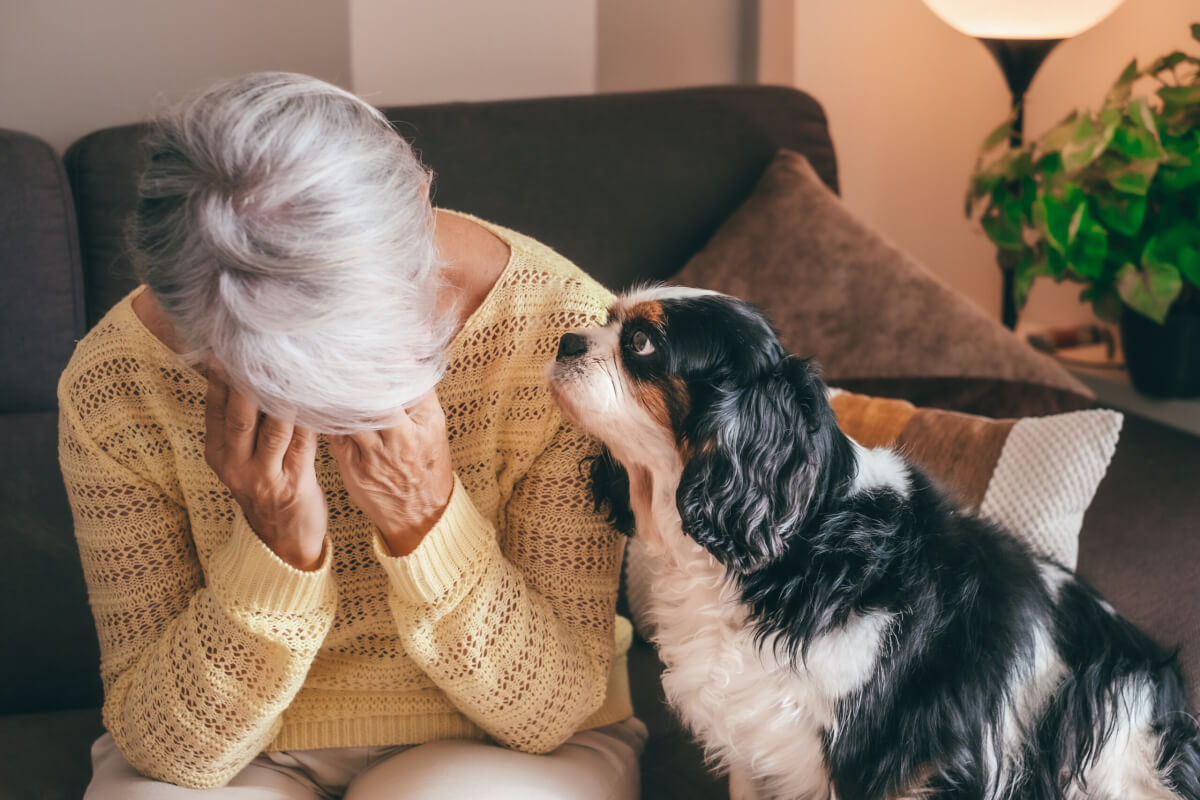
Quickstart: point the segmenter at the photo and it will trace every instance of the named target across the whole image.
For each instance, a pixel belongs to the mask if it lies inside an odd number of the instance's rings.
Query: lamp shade
[[[1001,39],[1066,39],[1084,32],[1106,17],[1121,4],[1122,0],[924,0],[927,6],[946,23],[962,32],[975,37]]]

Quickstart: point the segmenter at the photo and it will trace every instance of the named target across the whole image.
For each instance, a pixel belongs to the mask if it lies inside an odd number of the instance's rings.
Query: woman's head
[[[193,363],[216,357],[232,381],[253,394],[267,413],[295,416],[299,425],[335,433],[372,426],[433,388],[441,374],[443,352],[453,324],[435,310],[438,268],[432,211],[428,197],[430,175],[378,110],[348,92],[310,77],[287,73],[254,73],[216,85],[155,122],[148,140],[148,163],[139,185],[139,202],[129,230],[132,255],[140,279],[147,284],[189,350],[187,357]]]

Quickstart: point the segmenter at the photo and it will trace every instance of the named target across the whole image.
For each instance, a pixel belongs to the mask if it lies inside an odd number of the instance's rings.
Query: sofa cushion
[[[1177,648],[1188,684],[1193,712],[1200,711],[1200,580],[1200,534],[1196,522],[1200,517],[1200,497],[1196,479],[1200,472],[1200,438],[1128,414],[1113,460],[1085,517],[1080,539],[1078,570],[1123,615],[1168,648]]]
[[[0,715],[0,751],[5,755],[0,761],[0,798],[36,798],[40,800],[79,800],[91,778],[90,747],[103,732],[100,708],[88,708],[66,711],[13,715]]]
[[[865,447],[895,447],[921,468],[963,507],[1017,534],[1037,552],[1073,569],[1077,563],[1079,534],[1084,515],[1111,461],[1122,423],[1122,415],[1111,410],[1095,409],[1034,418],[1000,420],[943,410],[919,408],[908,402],[835,390],[831,402],[843,431]]]
[[[0,415],[0,474],[0,537],[5,553],[0,560],[0,609],[4,609],[0,639],[5,657],[0,659],[0,714],[73,708],[100,704],[99,652],[79,555],[73,533],[73,523],[57,459],[57,411]]]
[[[0,129],[0,329],[0,412],[26,412],[56,408],[55,391],[58,377],[73,351],[75,341],[83,335],[83,298],[74,209],[65,173],[53,149],[40,139],[13,131]]]
[[[1020,382],[1047,387],[1069,397],[1071,409],[1091,401],[1092,393],[1058,364],[1027,346],[854,217],[825,186],[802,155],[782,150],[768,167],[752,195],[672,281],[721,291],[757,303],[771,316],[788,351],[817,358],[830,384],[841,384],[854,379],[966,378]],[[1056,405],[1041,410],[1046,414],[1065,409]],[[945,397],[942,402],[954,406],[957,398]]]

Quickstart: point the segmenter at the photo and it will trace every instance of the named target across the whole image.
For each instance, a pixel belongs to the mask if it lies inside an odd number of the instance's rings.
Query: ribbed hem
[[[308,611],[336,600],[336,591],[331,571],[332,552],[327,540],[324,546],[322,562],[315,571],[299,570],[283,560],[261,541],[242,515],[237,515],[229,540],[212,555],[208,572],[208,584],[221,601],[237,607],[283,611]]]
[[[266,749],[270,751],[351,747],[408,745],[447,739],[489,740],[488,734],[464,715],[458,713],[364,716],[318,720],[295,719],[305,714],[304,703],[298,699],[285,714],[283,724]],[[591,715],[578,727],[581,731],[622,721],[633,714],[626,663],[623,655],[616,660],[609,682],[609,694],[603,706]]]
[[[464,739],[485,740],[489,738],[485,732],[463,715],[455,713],[407,716],[365,716],[324,720],[302,721],[290,721],[285,717],[284,723],[267,750],[286,750],[317,749],[336,747],[385,746],[418,744],[442,739]]]
[[[392,556],[377,532],[374,542],[375,555],[391,578],[392,585],[400,598],[415,603],[432,603],[445,594],[471,564],[478,563],[489,549],[498,549],[493,526],[479,512],[457,476],[450,500],[440,519],[411,554],[399,557]]]

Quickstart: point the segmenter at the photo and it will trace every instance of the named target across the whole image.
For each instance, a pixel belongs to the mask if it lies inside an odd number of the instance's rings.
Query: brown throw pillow
[[[788,351],[819,360],[830,383],[889,380],[888,393],[929,401],[930,381],[942,379],[935,405],[1012,416],[1073,410],[1089,406],[1094,394],[1059,365],[1030,348],[852,215],[799,154],[782,149],[765,171],[755,191],[671,282],[707,288],[741,297],[763,308],[774,322]],[[1017,385],[1012,393],[1001,391],[1012,381]],[[943,379],[967,379],[962,385]]]
[[[964,508],[976,512],[1026,541],[1036,551],[1074,569],[1077,562],[1079,533],[1085,512],[1112,458],[1123,419],[1118,412],[1097,409],[1033,418],[995,420],[967,414],[917,407],[904,401],[866,396],[832,389],[830,398],[842,430],[865,447],[894,447],[919,466]]]

